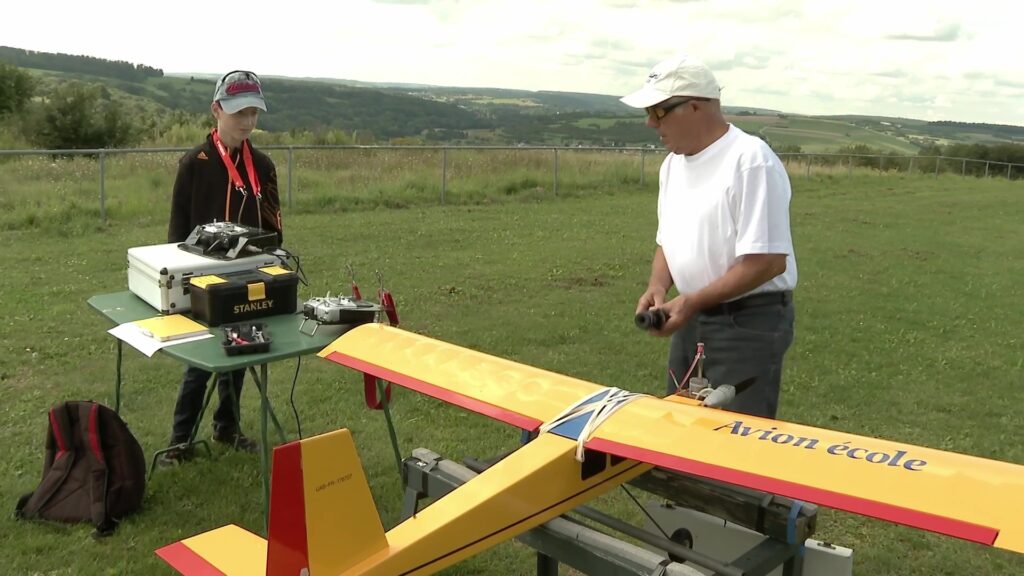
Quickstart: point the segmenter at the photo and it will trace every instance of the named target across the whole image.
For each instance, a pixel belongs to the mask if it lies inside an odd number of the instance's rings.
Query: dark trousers
[[[674,393],[676,389],[672,374],[679,379],[683,378],[693,360],[698,342],[704,342],[705,357],[703,374],[712,387],[728,384],[737,385],[753,377],[753,383],[738,392],[733,401],[723,408],[745,414],[774,418],[778,407],[783,358],[793,340],[795,315],[794,304],[790,301],[786,301],[712,314],[700,314],[672,336],[669,354],[668,394]],[[690,377],[696,376],[696,367]]]
[[[174,411],[171,443],[175,444],[187,441],[202,409],[207,383],[211,376],[210,372],[189,366],[185,370],[181,386]],[[219,405],[213,416],[213,425],[215,433],[219,436],[230,436],[239,431],[238,408],[245,370],[241,369],[229,373],[219,374],[216,383],[219,399]]]

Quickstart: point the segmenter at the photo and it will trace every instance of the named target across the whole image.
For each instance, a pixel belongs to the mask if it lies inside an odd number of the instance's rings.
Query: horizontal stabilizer
[[[264,574],[267,548],[266,541],[262,538],[235,525],[227,525],[211,531],[194,536],[156,550],[157,555],[184,576],[259,576]]]

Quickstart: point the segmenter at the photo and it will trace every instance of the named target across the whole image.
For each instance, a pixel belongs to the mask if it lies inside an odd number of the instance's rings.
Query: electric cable
[[[681,381],[675,381],[674,375],[670,370],[670,374],[675,382],[676,386],[676,394],[682,393],[684,385],[689,381],[690,376],[697,365],[701,354],[697,353],[694,358],[686,373]]]
[[[261,194],[255,194],[255,200],[256,204],[258,229],[262,231],[262,217]]]
[[[240,225],[245,204],[248,197],[248,194],[243,191],[243,198],[240,204],[238,214],[236,220]]]
[[[307,278],[301,266],[300,258],[296,255],[281,247],[268,247],[263,250],[264,254],[276,257],[286,268],[294,269],[300,282],[305,286],[309,285]],[[294,266],[289,262],[294,259]]]
[[[294,397],[296,386],[301,364],[301,356],[297,357],[296,367],[290,393],[290,403],[295,418],[297,429],[298,437],[301,441],[303,438],[300,418],[295,403]]]

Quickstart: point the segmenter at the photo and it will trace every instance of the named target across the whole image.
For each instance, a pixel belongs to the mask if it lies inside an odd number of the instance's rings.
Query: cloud
[[[868,74],[876,77],[901,80],[906,78],[911,75],[905,70],[897,68],[888,68],[868,72]]]
[[[1008,88],[1016,90],[1024,90],[1024,81],[1020,81],[1003,78],[991,78],[991,80],[995,86],[1004,88]]]
[[[599,3],[601,6],[615,9],[625,9],[634,10],[640,8],[649,9],[655,7],[659,4],[693,4],[706,2],[709,0],[657,0],[645,2],[643,6],[638,6],[637,1],[627,0],[600,0]]]
[[[925,42],[954,42],[961,38],[962,34],[962,30],[959,23],[952,22],[940,26],[930,33],[920,34],[908,34],[906,33],[885,35],[885,38],[891,40],[918,41]]]
[[[718,73],[739,69],[754,70],[764,70],[769,68],[773,60],[776,55],[773,51],[765,49],[752,50],[754,51],[736,53],[728,56],[716,57],[712,57],[704,62],[713,72]]]

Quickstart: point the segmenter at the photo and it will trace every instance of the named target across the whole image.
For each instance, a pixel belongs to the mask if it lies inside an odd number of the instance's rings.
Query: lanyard
[[[234,164],[231,160],[227,148],[222,142],[216,129],[212,130],[212,138],[219,154],[228,171],[230,179],[238,190],[245,196],[246,190],[240,174]],[[257,199],[261,198],[261,187],[256,173],[254,167],[250,147],[246,139],[241,145],[243,159],[249,180],[252,185],[254,194]]]

